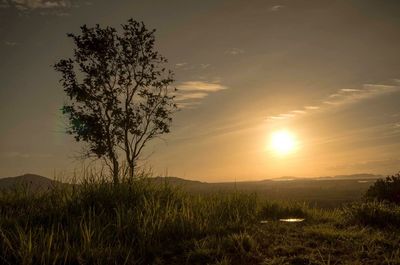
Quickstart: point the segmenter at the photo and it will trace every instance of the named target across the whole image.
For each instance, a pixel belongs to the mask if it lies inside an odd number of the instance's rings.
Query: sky
[[[130,18],[144,22],[148,28],[156,28],[156,49],[169,60],[168,67],[175,72],[175,85],[182,93],[176,98],[182,109],[175,115],[170,134],[148,144],[142,164],[156,174],[167,175],[212,182],[225,181],[255,180],[285,176],[310,177],[360,173],[393,174],[400,170],[400,27],[400,2],[396,0],[205,0],[199,1],[181,0],[116,1],[96,0],[0,0],[0,177],[13,176],[29,172],[51,177],[61,174],[67,175],[83,167],[83,162],[75,158],[81,146],[65,133],[66,122],[59,110],[66,98],[58,81],[59,77],[52,67],[57,60],[71,56],[73,47],[65,33],[78,33],[81,25],[110,25],[118,28]],[[271,135],[282,130],[290,133],[296,141],[296,149],[282,156],[270,148]]]

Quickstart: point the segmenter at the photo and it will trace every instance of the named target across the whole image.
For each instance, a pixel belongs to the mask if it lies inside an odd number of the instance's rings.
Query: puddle
[[[302,222],[306,219],[302,218],[289,218],[287,219],[279,219],[279,221],[284,222]]]
[[[289,222],[291,223],[302,222],[306,219],[302,218],[289,218],[285,219],[279,219],[280,222]],[[262,220],[261,219],[260,224],[266,224],[274,221]]]

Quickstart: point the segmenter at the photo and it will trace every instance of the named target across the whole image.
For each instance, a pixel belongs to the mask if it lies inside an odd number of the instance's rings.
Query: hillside
[[[154,179],[156,183],[168,183],[175,186],[180,186],[185,190],[194,193],[209,193],[237,191],[255,193],[259,196],[266,199],[281,200],[292,200],[308,202],[323,207],[335,207],[353,201],[360,200],[372,183],[383,176],[368,174],[355,174],[353,175],[346,175],[327,177],[309,178],[285,177],[255,181],[229,182],[211,183],[187,180],[175,177],[157,178]]]
[[[200,194],[238,191],[249,193],[255,193],[261,198],[277,200],[293,200],[306,202],[323,207],[335,207],[353,201],[360,200],[370,186],[381,176],[368,174],[357,174],[353,175],[347,175],[327,177],[309,178],[285,177],[255,181],[231,182],[210,183],[184,179],[176,177],[156,177],[147,179],[152,183],[159,184],[167,184],[179,187],[188,192]],[[8,189],[17,185],[29,186],[32,190],[45,190],[62,183],[39,175],[31,174],[26,174],[21,176],[5,178],[0,179],[0,189]]]
[[[0,178],[0,189],[9,189],[18,186],[26,186],[34,190],[46,190],[58,185],[62,184],[62,183],[39,175],[33,174],[25,174],[23,175],[14,177],[10,177]]]

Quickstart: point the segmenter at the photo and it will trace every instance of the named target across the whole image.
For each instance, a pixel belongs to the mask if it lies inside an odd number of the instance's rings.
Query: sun
[[[293,133],[290,132],[286,130],[280,130],[272,133],[270,137],[269,148],[275,153],[279,155],[286,155],[292,153],[296,150],[297,146],[297,143],[296,138]]]

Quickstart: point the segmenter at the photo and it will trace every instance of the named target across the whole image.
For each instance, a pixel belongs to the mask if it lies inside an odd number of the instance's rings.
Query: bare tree
[[[173,73],[163,67],[168,61],[156,51],[154,46],[155,40],[154,34],[155,30],[147,30],[144,24],[130,19],[127,24],[123,24],[121,33],[112,27],[101,28],[98,24],[94,27],[82,26],[80,35],[68,34],[73,40],[75,45],[73,57],[59,60],[54,66],[55,70],[61,73],[61,83],[69,99],[62,109],[63,113],[68,117],[69,123],[68,133],[74,136],[77,141],[82,141],[86,143],[85,148],[87,157],[93,156],[103,159],[112,172],[114,184],[119,182],[121,160],[125,160],[132,178],[135,174],[135,167],[144,147],[148,141],[156,137],[169,132],[173,114],[177,108],[174,100],[172,84],[173,80]]]

